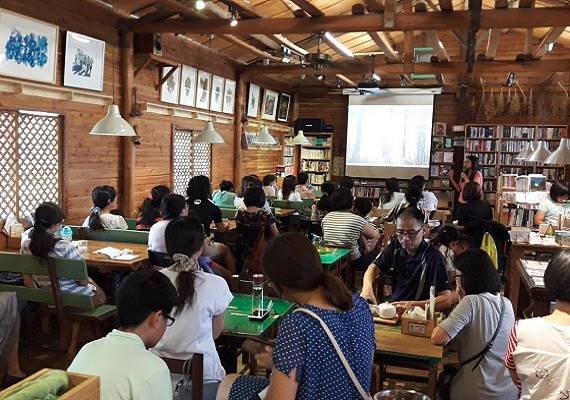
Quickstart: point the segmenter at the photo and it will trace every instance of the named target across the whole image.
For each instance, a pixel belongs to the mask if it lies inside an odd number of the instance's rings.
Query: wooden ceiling
[[[460,85],[477,86],[496,86],[505,81],[509,72],[515,72],[521,85],[535,85],[568,86],[570,66],[570,18],[570,3],[562,0],[320,0],[223,0],[207,1],[204,10],[196,10],[196,0],[120,0],[121,13],[139,17],[129,19],[130,28],[136,31],[157,32],[182,34],[235,61],[253,74],[267,74],[285,79],[293,86],[322,87],[351,86],[356,82],[371,79],[373,72],[379,75],[386,86],[400,86],[401,82],[416,86],[431,86],[444,84],[450,90]],[[287,65],[282,62],[282,46],[301,54],[317,52],[319,31],[330,32],[320,43],[320,52],[330,55],[332,62],[320,70],[300,65],[296,56]],[[414,64],[413,48],[432,47],[434,55],[429,63]],[[231,27],[229,23],[231,8],[238,14],[238,26]],[[416,79],[413,73],[435,75],[435,79]],[[341,42],[354,56],[345,55],[335,42]],[[551,51],[547,51],[547,43],[555,44]],[[269,60],[270,65],[260,65],[263,59]]]

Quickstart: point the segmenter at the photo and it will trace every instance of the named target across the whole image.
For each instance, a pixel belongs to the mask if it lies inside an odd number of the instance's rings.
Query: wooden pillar
[[[131,114],[133,103],[134,69],[133,64],[134,57],[133,44],[133,32],[121,31],[120,36],[121,83],[122,95],[121,114],[130,124],[134,123]],[[122,137],[121,178],[121,188],[120,192],[121,200],[121,207],[123,214],[127,217],[134,217],[135,207],[135,163],[136,159],[135,146],[130,137]]]
[[[298,118],[299,118],[301,105],[300,102],[301,97],[299,92],[295,92],[293,96],[293,104],[291,121],[292,121],[293,125]],[[300,164],[301,146],[295,146],[293,156],[294,154],[293,161],[293,173],[297,176],[301,168]],[[293,133],[293,138],[298,133],[294,130]]]
[[[244,74],[240,73],[237,80],[236,97],[235,115],[234,128],[235,126],[234,135],[234,185],[236,188],[240,185],[242,177],[242,148],[241,144],[243,127],[242,119],[246,116],[246,99],[247,95],[246,86],[246,80]]]

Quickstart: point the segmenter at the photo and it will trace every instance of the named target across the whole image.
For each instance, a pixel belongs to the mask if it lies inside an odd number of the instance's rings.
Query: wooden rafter
[[[424,32],[434,51],[434,53],[440,61],[450,61],[450,58],[441,40],[437,31],[433,30],[428,30]],[[427,12],[427,5],[422,2],[418,2],[414,7],[415,13],[422,13]]]
[[[393,28],[395,24],[396,4],[396,0],[385,0],[385,6],[383,18],[383,22],[385,27],[389,28]]]
[[[494,59],[497,51],[499,38],[502,32],[500,29],[489,29],[489,35],[485,54],[485,58],[489,60]],[[508,7],[508,3],[507,0],[495,0],[495,9],[503,9]]]
[[[254,46],[235,36],[235,35],[226,34],[221,37],[229,42],[253,53],[262,58],[265,58],[277,62],[281,62],[281,58],[273,55]]]
[[[320,17],[325,15],[322,11],[307,0],[290,0],[306,12],[312,17]]]
[[[404,58],[405,70],[406,74],[412,72],[411,69],[412,65],[414,62],[414,34],[412,30],[404,32]],[[403,9],[406,14],[412,14],[412,0],[403,0]]]
[[[547,86],[555,83],[561,80],[564,74],[563,72],[553,72],[555,73],[550,73],[546,79],[539,85],[543,86]]]
[[[548,44],[553,43],[560,37],[565,30],[565,27],[552,27],[548,32],[543,38],[538,46],[534,50],[532,53],[532,59],[540,59],[546,54],[547,50],[546,48]]]
[[[293,18],[263,18],[243,20],[237,27],[231,27],[225,20],[170,20],[133,26],[134,32],[164,32],[230,34],[246,35],[253,34],[264,34],[315,33],[321,31],[333,31],[337,33],[350,32],[389,31],[440,30],[465,29],[470,26],[470,11],[451,11],[449,12],[432,12],[417,14],[400,13],[393,27],[387,27],[385,21],[374,14],[360,15],[345,15],[325,16],[314,18],[309,24],[305,19]],[[521,28],[566,26],[570,20],[570,7],[542,7],[544,8],[484,10],[480,11],[480,29],[501,28]],[[388,8],[386,3],[384,18]]]
[[[533,37],[533,29],[531,28],[527,28],[525,32],[525,50],[524,54],[531,55],[532,51]]]
[[[247,2],[243,0],[222,0],[222,2],[234,8],[239,11],[239,12],[243,18],[258,18],[259,16],[257,11],[255,7]]]
[[[384,54],[384,56],[388,62],[401,62],[401,57],[397,54],[392,45],[387,35],[383,32],[368,32],[369,36]],[[355,15],[364,15],[366,11],[365,7],[360,4],[357,4],[352,7],[352,13]]]
[[[480,27],[481,18],[482,0],[469,0],[470,26],[468,31],[467,50],[466,54],[467,68],[467,73],[472,73],[475,60],[476,42],[476,36],[478,31]]]
[[[357,86],[357,84],[353,81],[344,75],[342,74],[336,74],[336,77],[351,86]]]

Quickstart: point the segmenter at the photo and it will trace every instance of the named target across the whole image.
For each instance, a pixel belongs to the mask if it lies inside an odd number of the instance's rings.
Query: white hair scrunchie
[[[93,206],[90,211],[92,211],[90,212],[96,215],[99,215],[101,212],[101,208],[96,206]]]
[[[184,254],[179,253],[175,253],[172,258],[176,262],[172,265],[168,269],[174,272],[193,272],[198,271],[199,267],[197,260],[190,257]]]

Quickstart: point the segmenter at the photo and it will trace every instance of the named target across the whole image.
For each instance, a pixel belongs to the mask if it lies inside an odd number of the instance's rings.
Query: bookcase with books
[[[453,168],[454,151],[454,145],[453,138],[446,133],[446,124],[442,123],[434,123],[434,132],[432,136],[432,140],[429,181],[426,186],[426,190],[432,191],[438,200],[438,209],[452,209],[454,200],[454,189],[450,186],[449,173]]]
[[[283,176],[292,175],[294,174],[294,164],[295,146],[292,142],[293,140],[293,136],[285,136],[283,142]]]
[[[332,141],[334,133],[330,132],[305,132],[304,134],[311,144],[307,145],[303,145],[301,149],[299,170],[309,173],[309,182],[318,188],[326,181],[331,179],[332,151]]]

